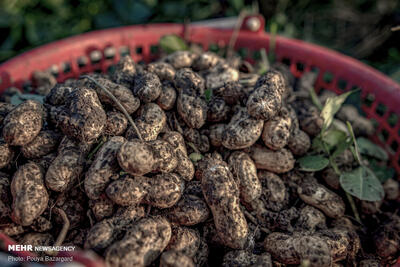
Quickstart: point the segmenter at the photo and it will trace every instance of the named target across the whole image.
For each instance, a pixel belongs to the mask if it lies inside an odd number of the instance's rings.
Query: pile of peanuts
[[[309,152],[312,138],[320,133],[323,121],[309,94],[315,80],[315,74],[311,72],[296,80],[285,65],[278,63],[263,75],[244,67],[240,58],[225,59],[211,52],[178,51],[146,65],[136,63],[128,56],[121,58],[113,74],[92,74],[85,78],[57,83],[55,77],[46,72],[36,72],[33,77],[36,91],[45,97],[43,103],[30,99],[16,106],[10,104],[10,96],[15,93],[15,88],[10,88],[2,95],[0,105],[0,230],[21,244],[40,245],[54,245],[68,220],[66,236],[59,245],[73,245],[84,250],[90,250],[102,257],[108,266],[169,266],[180,267],[203,266],[284,266],[288,265],[323,266],[382,266],[399,256],[400,220],[399,215],[382,212],[380,207],[386,203],[399,203],[399,183],[391,178],[385,184],[386,200],[379,202],[356,201],[363,217],[378,222],[360,226],[345,214],[351,214],[339,184],[339,177],[329,168],[317,173],[300,171],[295,159]],[[351,106],[344,106],[337,115],[340,120],[352,122],[356,134],[367,136],[373,133],[375,127]],[[349,150],[335,160],[341,169],[350,168],[355,162]],[[323,103],[330,94],[325,91],[319,98]]]

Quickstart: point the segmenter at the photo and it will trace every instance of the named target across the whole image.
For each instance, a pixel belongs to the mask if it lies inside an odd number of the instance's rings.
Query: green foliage
[[[328,166],[329,164],[329,160],[325,157],[321,155],[313,155],[309,156],[305,156],[301,158],[298,159],[298,160],[301,170],[309,172],[313,172],[322,170]]]
[[[165,35],[160,39],[159,44],[163,51],[169,54],[177,51],[188,50],[189,48],[185,41],[180,37],[176,35]]]
[[[112,1],[112,6],[114,10],[120,19],[121,24],[133,24],[142,23],[148,20],[151,15],[153,11],[149,6],[142,2],[135,0],[122,0],[117,1]]]
[[[329,128],[333,120],[334,116],[339,110],[342,105],[346,99],[353,91],[351,91],[337,96],[328,98],[321,112],[321,117],[323,118],[324,122],[323,127],[323,131]]]
[[[262,75],[266,73],[270,68],[270,65],[267,53],[265,49],[261,49],[260,52],[261,59],[256,66],[257,73],[260,75]],[[272,51],[270,51],[270,54],[272,54]]]
[[[351,146],[352,142],[350,138],[348,137],[347,133],[337,129],[331,129],[324,131],[324,133],[319,135],[313,139],[312,145],[312,149],[318,152],[326,152],[324,153],[330,152],[332,159],[334,159],[341,154],[347,149]]]
[[[341,95],[327,99],[326,103],[322,108],[321,115],[324,120],[324,125],[320,134],[313,139],[312,145],[313,153],[323,153],[316,156],[312,155],[303,157],[298,160],[302,171],[319,171],[330,165],[340,177],[340,183],[344,191],[362,200],[375,201],[383,199],[384,195],[384,191],[381,183],[395,175],[392,170],[374,162],[370,162],[370,167],[366,166],[361,158],[361,154],[366,155],[381,160],[385,161],[389,158],[384,150],[367,139],[360,137],[356,140],[351,124],[347,121],[347,132],[331,127],[335,115],[340,109],[345,100],[353,92],[348,92]],[[336,157],[342,154],[345,150],[350,148],[359,165],[359,167],[348,172],[341,172],[335,161]],[[359,217],[354,204],[352,208],[356,217]],[[350,202],[353,203],[351,196],[348,196]],[[313,102],[317,102],[317,96]]]
[[[232,6],[235,11],[240,12],[245,6],[244,0],[228,0],[229,4]]]
[[[310,96],[313,103],[319,110],[322,110],[323,107],[314,89],[315,88],[310,88],[309,93],[310,91]]]
[[[330,156],[332,160],[339,155],[345,151],[351,144],[346,132],[330,127],[333,121],[335,115],[340,109],[342,105],[346,99],[352,92],[352,91],[333,97],[328,98],[324,106],[320,103],[316,94],[314,90],[310,90],[312,100],[321,110],[321,116],[324,121],[322,129],[320,134],[315,137],[312,142],[312,148],[315,152],[320,153],[322,152]],[[333,155],[330,154],[333,150]],[[312,164],[312,161],[309,163]]]
[[[0,1],[0,61],[5,60],[31,48],[66,37],[98,29],[127,25],[162,22],[173,22],[182,23],[187,17],[190,21],[201,20],[222,15],[233,16],[238,14],[242,8],[251,6],[245,4],[243,0],[232,0],[228,3],[217,1],[203,0],[199,1],[193,0],[120,0],[116,1],[108,0],[93,1],[89,0],[72,1],[64,0],[12,0],[8,1]]]
[[[374,158],[385,161],[389,160],[388,159],[388,155],[384,149],[367,139],[363,137],[359,137],[358,139],[357,137],[357,143],[361,154]]]
[[[390,76],[390,77],[398,82],[400,82],[400,65],[397,63],[400,62],[400,48],[395,43],[394,46],[389,48],[385,51],[386,53],[379,58],[367,60],[364,62],[369,64]],[[392,33],[397,35],[400,33],[396,32],[398,33]]]
[[[351,139],[347,138],[348,139],[343,140],[343,142],[339,142],[336,147],[336,148],[332,154],[331,155],[332,159],[334,159],[341,154],[347,149],[351,147],[352,142]]]
[[[346,141],[347,137],[347,134],[344,132],[339,130],[333,129],[332,130],[326,131],[322,137],[323,140],[326,144],[329,150],[330,150],[342,143]]]
[[[320,102],[314,90],[310,90],[310,95],[313,102],[321,111],[321,115],[324,121],[322,130],[320,134],[313,139],[312,146],[313,149],[318,152],[324,152],[330,154],[332,160],[345,151],[351,144],[346,132],[341,130],[330,127],[334,119],[335,114],[339,111],[342,105],[345,101],[349,95],[353,93],[353,91],[348,92],[337,96],[328,98],[323,107]]]
[[[318,136],[317,136],[312,140],[312,144],[311,146],[312,150],[318,153],[323,152],[325,151],[325,147],[322,139],[320,135]]]
[[[340,177],[340,183],[343,189],[350,194],[362,200],[373,201],[379,201],[383,199],[384,195],[384,191],[381,183],[372,170],[365,166],[361,166],[349,172],[343,173]]]
[[[361,157],[359,145],[351,125],[348,121],[347,124],[354,147],[351,147],[354,156],[358,162],[360,166],[358,168],[351,171],[342,173],[340,177],[340,183],[343,189],[348,193],[362,200],[374,201],[378,201],[384,199],[384,191],[381,182],[373,171],[368,167],[364,163]]]
[[[0,16],[2,19],[0,21],[0,60],[3,60],[31,47],[36,46],[72,35],[78,34],[93,29],[92,19],[95,11],[107,8],[102,1],[96,2],[88,0],[82,0],[79,4],[79,8],[71,2],[64,0],[48,0],[42,1],[34,0],[30,1],[18,0],[12,1],[0,1]]]
[[[207,89],[206,91],[205,89],[204,95],[207,102],[209,102],[211,100],[212,96],[212,91],[211,89]]]

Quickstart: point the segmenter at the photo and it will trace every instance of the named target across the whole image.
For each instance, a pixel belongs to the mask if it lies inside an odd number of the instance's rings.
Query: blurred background
[[[195,21],[223,17],[236,16],[243,10],[260,13],[267,19],[266,31],[276,33],[287,37],[296,38],[331,48],[358,59],[378,69],[394,79],[400,82],[400,29],[396,31],[393,27],[400,25],[400,0],[323,0],[319,1],[305,0],[292,1],[288,0],[261,0],[257,1],[239,0],[144,0],[70,0],[0,0],[0,63],[34,47],[66,37],[93,30],[125,25],[149,23]]]

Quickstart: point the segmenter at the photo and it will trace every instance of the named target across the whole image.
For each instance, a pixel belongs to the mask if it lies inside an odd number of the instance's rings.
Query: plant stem
[[[94,224],[91,214],[91,210],[89,209],[86,214],[89,219],[89,221],[91,226],[91,228]]]
[[[70,226],[70,223],[68,218],[66,214],[63,210],[59,208],[55,208],[55,211],[58,212],[61,217],[62,217],[64,224],[60,233],[58,237],[57,238],[56,242],[53,244],[56,246],[60,246],[64,242],[65,238]]]
[[[354,132],[352,127],[349,121],[346,122],[346,123],[351,136],[353,141],[355,152],[355,157],[360,166],[364,166],[363,165],[362,159],[360,154],[359,149]]]
[[[228,59],[232,58],[234,53],[234,47],[238,36],[240,31],[240,29],[243,23],[243,21],[247,14],[247,12],[243,10],[240,13],[234,29],[232,33],[231,37],[229,41],[226,57]]]
[[[321,111],[323,108],[323,107],[313,87],[310,87],[309,90],[311,98],[312,101],[315,106]]]
[[[336,174],[340,176],[341,174],[340,170],[337,165],[333,158],[329,155],[329,158],[330,164],[334,170]]]
[[[270,36],[269,51],[269,55],[270,63],[274,63],[275,61],[275,56],[276,40],[276,36],[278,29],[278,25],[276,22],[272,22],[270,28]]]
[[[353,198],[349,193],[345,192],[346,196],[353,211],[355,218],[357,221],[357,222],[361,224],[361,220],[356,206]]]
[[[190,41],[190,18],[186,17],[184,19],[184,33],[183,38],[186,43],[189,43]]]
[[[353,213],[356,220],[361,224],[361,220],[356,206],[353,198],[349,193],[345,192],[347,198]],[[334,160],[331,156],[327,147],[325,143],[323,143],[326,151],[329,156],[329,161],[331,166],[335,172],[339,177],[341,176],[341,172],[339,168]]]
[[[259,225],[256,218],[252,215],[246,210],[244,210],[244,213],[247,218],[254,224],[258,227],[260,228],[260,230],[267,234],[268,234],[272,233],[266,228],[259,226]]]
[[[53,245],[54,246],[61,246],[65,239],[67,233],[70,227],[70,223],[68,218],[64,211],[65,210],[63,210],[59,208],[55,208],[55,210],[62,218],[64,223],[62,229],[59,234],[56,241]],[[59,252],[51,250],[53,251],[48,251],[48,254],[53,256],[57,254]]]
[[[129,122],[135,130],[140,140],[144,140],[143,139],[136,125],[129,114],[123,106],[115,96],[107,89],[102,85],[96,81],[96,80],[91,77],[87,75],[83,75],[79,77],[82,78],[86,78],[90,80],[90,81],[94,83],[100,88],[116,103],[119,108],[123,113],[125,115]]]
[[[270,66],[266,50],[265,48],[264,48],[260,50],[262,66],[265,69],[260,69],[264,72],[258,74],[262,75],[270,69]]]

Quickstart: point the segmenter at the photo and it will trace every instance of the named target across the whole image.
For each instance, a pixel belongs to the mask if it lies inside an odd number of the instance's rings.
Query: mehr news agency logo
[[[75,246],[43,246],[23,245],[8,245],[8,252],[23,252],[21,251],[29,252],[42,252],[55,253],[63,251],[68,252],[75,251]],[[26,258],[22,257],[14,256],[8,256],[8,260],[16,262],[25,261],[44,262],[48,261],[67,262],[73,262],[73,257],[44,256],[27,256]]]

